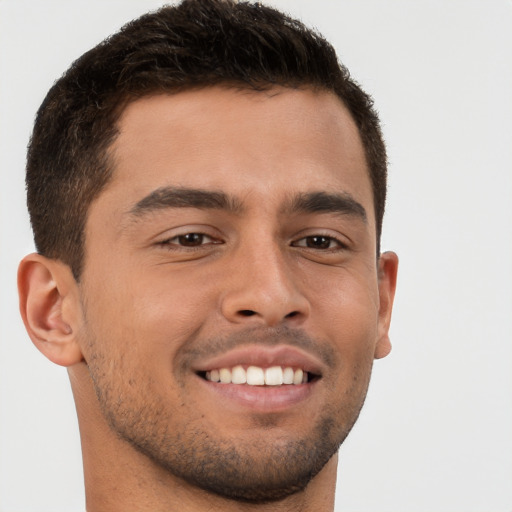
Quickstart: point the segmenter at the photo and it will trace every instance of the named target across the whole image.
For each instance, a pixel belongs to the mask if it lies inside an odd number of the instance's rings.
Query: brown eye
[[[324,236],[311,236],[305,238],[307,248],[322,249],[329,249],[333,240],[332,238]]]
[[[157,243],[158,246],[164,247],[169,250],[181,251],[206,248],[213,245],[222,244],[222,240],[200,232],[185,232],[177,235],[171,238],[165,239]]]
[[[343,244],[335,238],[329,236],[321,235],[311,235],[313,236],[308,236],[296,241],[292,245],[296,247],[304,247],[312,249],[323,250],[327,250],[335,248],[342,248]]]
[[[186,233],[188,234],[181,235],[175,238],[176,243],[181,246],[192,247],[201,245],[205,242],[205,238],[210,240],[210,238],[202,234],[198,233]]]

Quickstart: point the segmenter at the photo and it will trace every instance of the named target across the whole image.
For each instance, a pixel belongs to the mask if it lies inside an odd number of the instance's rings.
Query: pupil
[[[184,246],[193,246],[200,245],[203,239],[203,235],[196,233],[188,233],[188,234],[180,236],[179,239],[180,244]]]
[[[320,236],[315,236],[311,237],[308,237],[307,242],[307,246],[311,248],[320,248],[325,249],[329,248],[330,244],[330,240],[328,237]]]

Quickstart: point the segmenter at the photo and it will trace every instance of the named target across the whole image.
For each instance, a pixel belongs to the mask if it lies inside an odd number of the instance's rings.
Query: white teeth
[[[252,385],[264,385],[265,383],[264,371],[261,367],[249,366],[247,369],[247,384]]]
[[[295,369],[294,375],[293,384],[298,385],[296,384],[301,384],[303,381],[303,372],[301,369],[297,369],[296,371]]]
[[[293,384],[294,376],[294,372],[293,368],[289,367],[284,368],[283,377],[283,384]]]
[[[246,372],[243,367],[239,365],[233,368],[231,374],[231,382],[234,384],[245,384],[247,381],[247,376]]]
[[[283,385],[283,369],[279,366],[276,366],[265,369],[265,384],[271,386]]]
[[[219,370],[212,370],[208,372],[206,372],[206,379],[213,382],[219,382],[220,380]]]
[[[221,383],[231,383],[231,372],[230,370],[226,368],[223,368],[219,370],[220,380]]]
[[[245,370],[243,366],[238,365],[230,369],[226,368],[216,369],[206,372],[205,377],[208,381],[226,384],[245,384],[255,386],[279,386],[284,384],[289,385],[297,385],[308,382],[308,373],[299,368],[295,370],[291,367],[287,367],[275,366],[264,369],[260,367],[250,366]]]

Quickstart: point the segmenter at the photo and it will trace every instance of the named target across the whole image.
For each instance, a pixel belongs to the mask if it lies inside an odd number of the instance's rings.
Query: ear
[[[38,254],[30,254],[21,261],[18,271],[18,286],[21,315],[27,331],[34,345],[51,361],[62,366],[70,366],[82,360],[83,358],[76,336],[80,314],[80,305],[77,284],[69,267],[60,261],[47,258]]]
[[[380,256],[378,264],[379,310],[378,337],[374,355],[376,359],[382,358],[388,355],[391,350],[391,343],[389,337],[389,331],[393,302],[396,288],[396,284],[398,265],[398,258],[396,254],[392,252],[386,252]]]

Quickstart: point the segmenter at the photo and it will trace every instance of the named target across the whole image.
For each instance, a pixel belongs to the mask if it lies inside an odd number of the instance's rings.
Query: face
[[[113,179],[90,208],[86,229],[86,260],[80,286],[83,323],[80,342],[102,410],[112,429],[156,464],[188,482],[226,497],[252,501],[278,499],[303,488],[335,454],[357,417],[365,397],[374,356],[387,354],[387,313],[382,306],[378,288],[384,272],[377,261],[372,194],[363,149],[353,120],[337,98],[328,93],[279,88],[265,93],[211,88],[141,99],[128,106],[119,123],[120,133],[111,150],[115,167]]]

